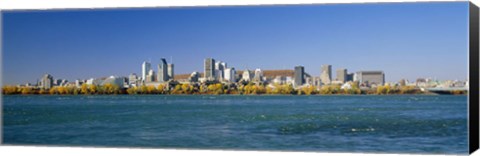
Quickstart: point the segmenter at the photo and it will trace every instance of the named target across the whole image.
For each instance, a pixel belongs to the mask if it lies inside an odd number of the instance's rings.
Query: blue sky
[[[58,78],[64,78],[71,80],[113,75],[126,76],[132,72],[140,75],[142,62],[150,59],[155,69],[161,57],[173,58],[176,74],[203,71],[203,59],[209,57],[227,62],[228,66],[234,67],[238,70],[260,68],[265,70],[272,69],[292,69],[297,65],[304,65],[306,72],[318,77],[321,64],[331,64],[334,71],[339,68],[347,68],[349,72],[365,70],[383,70],[386,75],[386,81],[397,81],[403,77],[412,81],[419,77],[434,77],[441,80],[450,79],[466,80],[468,71],[468,2],[451,2],[447,3],[406,3],[348,4],[270,6],[200,7],[86,10],[24,11],[11,11],[3,12],[3,54],[3,69],[2,78],[4,84],[33,83],[47,72]]]

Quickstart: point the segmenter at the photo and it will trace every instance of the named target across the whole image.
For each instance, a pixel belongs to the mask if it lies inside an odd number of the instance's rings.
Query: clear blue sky
[[[347,68],[349,72],[364,70],[383,70],[386,74],[386,81],[397,81],[403,77],[412,81],[419,77],[435,77],[441,80],[450,79],[466,80],[468,72],[468,2],[450,2],[448,3],[400,3],[276,6],[199,7],[89,10],[23,11],[11,11],[3,13],[3,71],[2,75],[4,84],[33,83],[47,72],[58,78],[65,78],[71,81],[112,75],[125,76],[131,73],[141,74],[141,65],[144,60],[151,60],[156,71],[160,58],[165,57],[169,61],[172,56],[176,74],[203,71],[203,58],[210,57],[227,62],[229,67],[234,67],[238,70],[259,68],[264,69],[292,69],[297,65],[304,65],[306,72],[318,77],[321,64],[331,64],[334,71],[338,68]]]

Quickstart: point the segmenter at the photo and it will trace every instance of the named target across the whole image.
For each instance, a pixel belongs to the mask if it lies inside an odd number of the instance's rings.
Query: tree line
[[[424,94],[421,90],[413,86],[392,86],[388,85],[380,86],[371,89],[361,90],[359,86],[355,83],[351,83],[351,87],[347,89],[342,89],[340,85],[325,85],[318,88],[314,86],[306,86],[296,90],[291,84],[275,84],[268,86],[260,84],[249,83],[245,85],[228,85],[220,83],[207,85],[203,84],[199,85],[185,84],[178,84],[171,86],[161,84],[156,86],[152,85],[144,85],[136,87],[131,87],[127,89],[123,89],[114,84],[96,85],[91,85],[83,84],[79,87],[71,86],[55,86],[49,89],[38,88],[23,86],[3,86],[2,91],[4,95],[22,94],[27,95],[33,94],[48,95],[105,95],[128,94],[209,94],[214,95],[227,94],[250,95],[259,95],[264,94],[277,95],[326,95],[343,94],[350,95],[361,94],[378,95],[401,94]],[[461,91],[452,91],[452,94],[464,94],[467,92]]]

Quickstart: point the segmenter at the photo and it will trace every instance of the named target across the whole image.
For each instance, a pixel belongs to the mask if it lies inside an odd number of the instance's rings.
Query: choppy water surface
[[[3,96],[3,143],[8,144],[90,146],[127,147],[180,148],[263,150],[340,152],[409,153],[464,154],[468,153],[467,128],[467,96],[424,96],[420,95],[410,96],[164,96],[160,95],[138,96],[118,95],[120,96]]]

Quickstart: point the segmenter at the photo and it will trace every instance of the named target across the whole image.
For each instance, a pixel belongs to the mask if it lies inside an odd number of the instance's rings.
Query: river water
[[[29,96],[16,95],[12,96],[3,96],[3,143],[14,145],[45,145],[74,146],[127,147],[192,149],[203,149],[292,151],[388,153],[468,154],[467,111],[467,96],[404,95],[382,96],[359,95],[355,96],[342,95],[336,96],[290,96],[194,95],[184,96],[162,95],[59,96],[45,96],[33,95]]]

